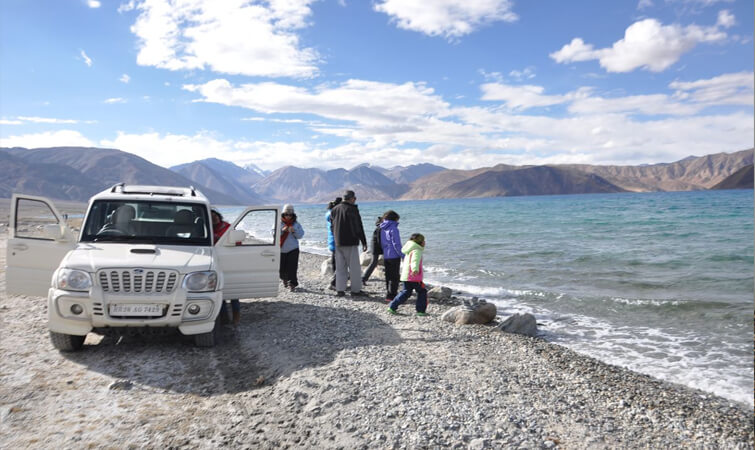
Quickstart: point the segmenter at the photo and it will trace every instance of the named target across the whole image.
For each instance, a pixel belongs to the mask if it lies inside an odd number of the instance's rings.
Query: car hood
[[[182,273],[213,269],[213,251],[212,247],[154,245],[146,244],[142,245],[111,243],[79,243],[73,250],[69,252],[61,263],[61,267],[75,268],[93,273],[102,268],[139,268],[148,269],[157,268],[177,270]]]

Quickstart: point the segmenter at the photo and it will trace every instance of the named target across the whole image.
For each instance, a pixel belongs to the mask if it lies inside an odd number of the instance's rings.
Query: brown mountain
[[[638,166],[612,166],[570,165],[558,166],[576,169],[601,176],[620,187],[629,191],[641,192],[654,191],[672,191],[701,190],[710,188],[738,170],[742,167],[753,163],[753,149],[730,153],[721,153],[697,157],[689,157],[673,163],[668,163]]]
[[[351,189],[357,192],[358,198],[363,201],[374,200],[388,200],[397,198],[408,189],[407,185],[398,184],[379,172],[365,165],[361,165],[349,170],[344,169],[324,170],[313,168],[304,169],[292,166],[287,166],[275,171],[251,187],[261,195],[279,199],[286,202],[326,202],[337,196],[341,196],[345,189]]]
[[[711,188],[712,189],[720,190],[727,189],[754,189],[754,177],[753,164],[750,165],[743,167],[722,181]]]
[[[62,164],[46,163],[31,163],[0,150],[0,197],[5,198],[11,197],[12,193],[23,193],[50,196],[58,199],[78,201],[88,198],[103,189],[100,184],[86,178],[78,171]]]
[[[22,192],[28,194],[45,196],[58,199],[85,201],[93,194],[120,182],[131,184],[151,185],[194,186],[202,191],[211,201],[226,204],[240,204],[235,198],[205,187],[169,170],[151,163],[144,159],[132,154],[113,149],[72,147],[34,148],[0,148],[0,154],[9,155],[16,162],[16,166],[0,164],[0,179],[8,180],[7,187],[2,192]]]
[[[232,163],[213,158],[187,163],[169,168],[174,172],[181,174],[196,184],[200,184],[215,191],[225,194],[244,204],[264,204],[271,201],[268,199],[264,199],[253,190],[250,185],[262,179],[261,175],[251,172]]]
[[[743,167],[753,163],[753,149],[729,154],[722,153],[700,157],[691,157],[672,163],[637,166],[558,165],[548,166],[516,166],[498,165],[493,167],[470,170],[447,170],[423,177],[412,183],[401,199],[459,198],[521,195],[570,194],[595,192],[704,190],[711,187]],[[584,178],[583,175],[593,175],[597,178]]]

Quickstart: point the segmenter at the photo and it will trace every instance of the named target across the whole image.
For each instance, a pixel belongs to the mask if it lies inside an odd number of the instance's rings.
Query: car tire
[[[194,342],[197,347],[214,347],[215,343],[215,331],[214,328],[212,332],[202,333],[194,335]]]
[[[85,340],[86,336],[81,336],[58,333],[50,331],[50,338],[52,343],[55,348],[61,351],[68,352],[77,351],[81,349]]]

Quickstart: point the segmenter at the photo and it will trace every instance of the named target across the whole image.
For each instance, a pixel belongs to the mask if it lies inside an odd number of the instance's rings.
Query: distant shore
[[[242,322],[238,328],[222,327],[218,347],[198,350],[182,336],[128,336],[118,339],[90,334],[82,353],[60,354],[48,343],[44,299],[0,296],[0,357],[4,361],[0,386],[0,446],[10,448],[161,446],[272,448],[290,446],[326,448],[444,447],[499,448],[753,448],[753,408],[692,389],[670,384],[598,361],[542,340],[501,333],[488,326],[456,326],[439,320],[447,306],[430,303],[428,317],[414,317],[412,301],[402,307],[398,316],[386,315],[381,280],[373,279],[366,287],[372,296],[358,300],[333,296],[319,272],[324,257],[303,252],[300,267],[301,292],[281,291],[277,298],[242,300]],[[6,239],[0,240],[0,257],[4,268]],[[0,273],[0,289],[5,290],[5,273]]]

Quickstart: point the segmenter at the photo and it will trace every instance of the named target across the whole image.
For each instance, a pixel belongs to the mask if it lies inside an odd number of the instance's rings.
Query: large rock
[[[463,305],[452,308],[446,311],[441,318],[442,320],[460,325],[469,324],[484,324],[492,322],[496,316],[497,310],[495,305],[484,300],[478,300],[476,297],[470,300],[465,300]]]
[[[372,254],[368,252],[363,252],[361,253],[360,254],[360,263],[362,267],[366,267],[370,265],[372,261]],[[378,266],[382,266],[383,264],[383,257],[382,255],[378,255]]]
[[[433,288],[429,289],[427,294],[430,299],[433,299],[439,302],[447,302],[451,300],[452,294],[452,289],[445,287],[438,286]]]
[[[325,278],[329,278],[333,276],[334,272],[331,262],[332,258],[328,258],[322,262],[320,272],[321,272],[321,276]]]
[[[501,331],[505,332],[521,334],[533,337],[537,336],[537,325],[535,317],[531,313],[519,314],[518,313],[509,317],[496,327]]]

